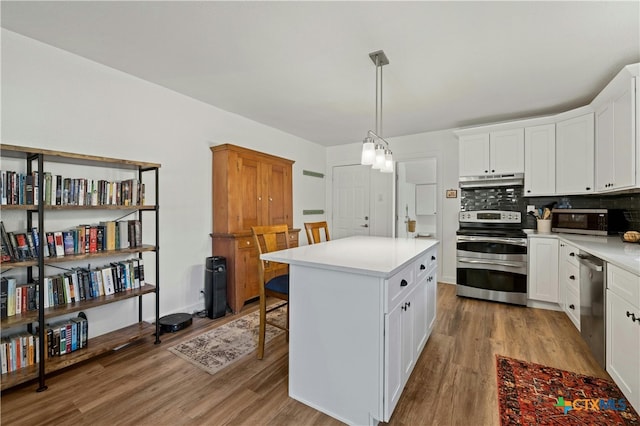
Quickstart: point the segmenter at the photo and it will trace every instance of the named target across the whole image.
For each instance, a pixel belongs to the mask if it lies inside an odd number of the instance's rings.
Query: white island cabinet
[[[290,285],[289,396],[348,424],[373,424],[389,420],[406,382],[429,336],[435,319],[437,270],[437,240],[423,239],[402,239],[357,236],[265,254],[262,259],[290,264]]]

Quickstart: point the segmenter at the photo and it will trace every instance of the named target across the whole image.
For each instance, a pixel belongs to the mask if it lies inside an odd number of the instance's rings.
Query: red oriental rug
[[[501,425],[629,425],[640,425],[640,418],[613,381],[579,374],[497,355],[497,376],[498,394]]]

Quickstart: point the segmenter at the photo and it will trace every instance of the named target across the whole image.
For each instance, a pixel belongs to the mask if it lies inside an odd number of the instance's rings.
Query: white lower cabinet
[[[405,286],[408,288],[401,295],[400,301],[392,306],[385,316],[385,356],[387,360],[385,374],[384,421],[388,421],[426,343],[435,322],[436,307],[436,273],[435,250],[432,250],[416,262],[416,283]]]
[[[558,276],[558,260],[559,254],[558,250],[559,244],[557,239],[553,237],[530,237],[528,249],[528,298],[532,300],[556,303],[559,303]]]
[[[640,409],[640,276],[633,274],[614,265],[609,264],[607,270],[606,315],[606,369],[636,411]]]

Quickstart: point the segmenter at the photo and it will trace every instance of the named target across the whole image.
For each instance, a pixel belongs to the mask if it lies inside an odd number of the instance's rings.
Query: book
[[[75,253],[75,249],[74,232],[69,230],[67,231],[63,231],[63,247],[64,255],[72,255]]]
[[[62,177],[61,175],[56,175],[55,178],[55,205],[62,205],[62,186],[63,182]]]
[[[98,249],[97,239],[98,237],[98,232],[97,227],[93,226],[89,226],[89,248],[88,253],[97,253]]]
[[[13,252],[13,248],[10,242],[9,237],[4,226],[4,222],[0,221],[0,233],[1,247],[2,249],[1,254],[1,258],[2,262],[14,261],[15,257]]]
[[[111,295],[115,293],[114,281],[113,280],[112,268],[110,266],[106,266],[101,269],[102,278],[104,289],[104,295]]]
[[[55,240],[54,233],[52,232],[46,232],[47,248],[48,246],[49,256],[51,257],[55,257],[57,256]]]
[[[35,257],[37,258],[39,255],[41,247],[40,240],[39,232],[37,227],[32,227],[31,232],[33,243],[35,247]],[[45,244],[44,249],[43,257],[49,257],[48,248]]]
[[[28,247],[29,249],[29,254],[30,258],[37,258],[38,256],[37,252],[33,238],[32,232],[30,231],[25,233]]]
[[[25,189],[24,204],[32,205],[34,202],[33,186],[34,184],[33,180],[33,176],[34,175],[30,174],[29,175],[25,175]]]
[[[11,277],[7,277],[8,285],[7,296],[8,294],[7,311],[8,316],[12,316],[16,315],[16,294],[17,280]]]
[[[62,231],[55,231],[54,233],[55,247],[56,256],[59,257],[64,257],[65,254],[64,239]]]
[[[0,280],[0,319],[4,319],[8,317],[8,281],[6,277],[1,277]]]
[[[51,205],[52,203],[52,174],[49,172],[45,172],[44,175],[44,204],[47,205]],[[55,202],[55,195],[53,198]]]
[[[23,260],[19,251],[18,250],[18,245],[15,233],[13,232],[8,232],[8,239],[13,251],[14,255],[14,261],[18,261]]]
[[[27,260],[32,258],[30,249],[28,245],[26,233],[14,233],[15,236],[17,247],[18,256],[19,260]]]
[[[22,293],[23,287],[18,285],[15,289],[15,315],[21,314],[22,310]]]

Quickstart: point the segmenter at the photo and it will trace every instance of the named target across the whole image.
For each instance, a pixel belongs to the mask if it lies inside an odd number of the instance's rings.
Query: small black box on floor
[[[176,313],[164,316],[159,319],[159,324],[161,332],[165,333],[166,332],[176,332],[185,328],[192,324],[192,315],[185,313]]]
[[[213,256],[206,259],[204,296],[205,294],[205,308],[207,312],[207,316],[212,319],[222,317],[226,314],[226,307],[227,303],[226,298],[227,281],[226,266],[226,258],[219,256]]]

